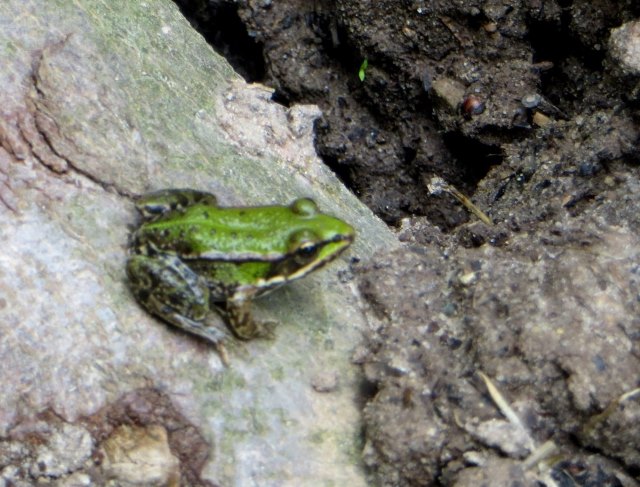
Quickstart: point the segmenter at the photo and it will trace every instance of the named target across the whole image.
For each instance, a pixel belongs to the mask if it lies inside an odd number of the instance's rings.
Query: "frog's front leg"
[[[210,310],[210,292],[206,282],[177,257],[169,254],[158,254],[153,256],[141,255],[132,255],[127,262],[127,272],[131,289],[138,302],[150,313],[186,331],[197,335],[219,345],[226,336],[224,332],[214,327],[204,325],[204,320]]]
[[[233,296],[226,301],[225,309],[229,326],[235,335],[239,338],[247,340],[254,338],[273,338],[273,329],[276,323],[271,321],[265,322],[258,321],[252,316],[251,309],[251,298],[243,294],[241,297]]]

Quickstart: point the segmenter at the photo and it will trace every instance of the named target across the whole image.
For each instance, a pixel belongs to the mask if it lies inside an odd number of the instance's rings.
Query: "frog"
[[[213,193],[191,189],[165,189],[141,195],[134,204],[142,217],[141,223],[132,235],[126,269],[129,286],[134,297],[149,313],[179,328],[220,346],[229,335],[209,322],[209,312],[218,312],[236,338],[246,340],[258,337],[273,337],[273,323],[255,320],[251,312],[251,304],[254,299],[290,282],[301,278],[333,261],[349,247],[355,238],[354,228],[339,218],[320,212],[315,201],[309,198],[298,198],[288,205],[246,206],[221,207]]]

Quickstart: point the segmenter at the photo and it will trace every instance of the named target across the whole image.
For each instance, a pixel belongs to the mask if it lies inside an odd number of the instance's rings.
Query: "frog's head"
[[[270,274],[288,281],[301,277],[331,261],[343,252],[353,241],[355,237],[355,231],[349,224],[337,218],[321,213],[312,199],[302,198],[294,201],[289,207],[291,212],[290,233],[288,237],[288,248],[282,259],[273,264]]]

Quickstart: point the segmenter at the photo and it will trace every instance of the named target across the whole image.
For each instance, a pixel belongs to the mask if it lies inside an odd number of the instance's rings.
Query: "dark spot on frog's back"
[[[175,251],[176,250],[179,254],[184,255],[190,255],[193,251],[193,247],[190,242],[189,242],[182,240],[177,243]]]
[[[191,199],[190,198],[187,194],[178,192],[176,194],[177,196],[176,201],[174,206],[177,208],[182,208],[186,207],[191,203]]]
[[[205,211],[202,212],[202,215],[204,219],[208,220],[210,217],[209,212],[205,210]]]
[[[142,301],[144,302],[148,302],[150,297],[151,292],[150,289],[139,287],[136,292],[137,294],[137,298]],[[138,283],[138,281],[132,280],[134,282]]]

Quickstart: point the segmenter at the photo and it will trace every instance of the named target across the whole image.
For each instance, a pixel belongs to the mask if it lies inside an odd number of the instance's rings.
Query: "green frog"
[[[214,194],[186,189],[169,189],[147,194],[139,198],[136,205],[143,217],[143,222],[133,235],[127,267],[130,288],[137,299],[148,312],[182,329],[200,336],[218,345],[227,336],[223,331],[207,324],[205,319],[211,309],[218,310],[236,336],[243,339],[270,335],[270,325],[253,319],[250,310],[251,300],[281,285],[304,276],[336,258],[353,242],[355,233],[352,227],[340,219],[321,213],[312,199],[298,198],[288,206],[219,207]]]

